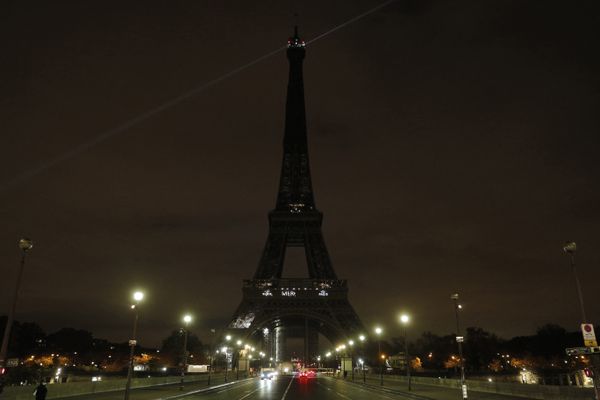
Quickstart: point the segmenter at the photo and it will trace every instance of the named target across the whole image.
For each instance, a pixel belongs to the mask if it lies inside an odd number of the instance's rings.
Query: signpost
[[[19,364],[19,359],[17,358],[9,358],[8,360],[7,358],[6,366],[9,367],[17,367]]]
[[[583,323],[581,325],[581,329],[583,336],[584,342],[584,346],[590,347],[594,347],[598,346],[598,345],[595,334],[593,324]]]

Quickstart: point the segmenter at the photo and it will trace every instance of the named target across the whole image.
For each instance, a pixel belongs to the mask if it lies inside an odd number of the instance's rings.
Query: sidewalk
[[[125,379],[115,379],[96,383],[86,382],[79,382],[47,385],[48,391],[47,400],[58,399],[101,399],[105,400],[114,399],[120,399],[124,398]],[[143,400],[160,398],[180,393],[180,376],[170,376],[161,378],[137,378],[132,380],[132,388],[130,394],[131,400]],[[0,396],[0,400],[31,400],[35,386],[8,386]],[[184,391],[197,390],[208,387],[208,374],[198,376],[185,376]],[[216,374],[211,376],[211,387],[225,383],[224,374]],[[229,374],[228,382],[235,382],[235,374]],[[245,377],[240,376],[241,382]]]
[[[458,388],[430,385],[419,384],[411,383],[411,392],[408,392],[407,382],[397,379],[386,379],[384,376],[384,385],[380,386],[380,377],[366,376],[366,385],[373,388],[380,388],[383,390],[392,390],[396,392],[409,393],[435,400],[454,400],[461,399],[461,394]],[[532,397],[522,397],[500,394],[472,391],[468,391],[468,398],[474,400],[536,400]],[[363,379],[362,375],[355,375],[355,379],[354,384],[363,385]],[[352,383],[350,374],[346,379],[347,383]]]

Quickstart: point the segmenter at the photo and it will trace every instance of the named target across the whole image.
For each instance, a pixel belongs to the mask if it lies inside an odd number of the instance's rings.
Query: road
[[[407,399],[408,397],[376,391],[356,385],[351,385],[342,381],[322,377],[302,380],[289,377],[281,377],[272,381],[255,380],[210,393],[187,396],[184,399],[221,400],[305,400],[311,399],[318,400],[386,400]]]
[[[263,400],[405,400],[409,399],[418,400],[459,400],[460,396],[457,390],[423,385],[415,385],[412,394],[403,393],[396,387],[393,391],[386,387],[383,391],[376,386],[366,386],[328,377],[322,377],[304,380],[283,376],[272,381],[253,378],[227,385],[220,384],[220,386],[211,390],[207,390],[206,382],[196,383],[188,383],[182,392],[176,385],[135,389],[131,393],[131,400]],[[123,391],[90,394],[84,396],[70,397],[69,400],[123,400]],[[527,400],[521,397],[517,397],[483,393],[469,392],[469,400]]]

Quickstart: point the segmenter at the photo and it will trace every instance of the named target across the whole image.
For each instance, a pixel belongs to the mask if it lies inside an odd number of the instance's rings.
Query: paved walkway
[[[367,385],[374,388],[381,388],[384,390],[392,390],[395,392],[410,393],[430,399],[441,400],[458,400],[462,399],[459,389],[441,386],[417,384],[412,383],[411,388],[411,392],[408,392],[407,383],[396,380],[384,380],[384,386],[381,387],[379,378],[371,377],[367,376],[366,381]],[[472,400],[536,400],[532,398],[473,391],[468,391],[468,398]],[[363,385],[362,376],[355,376],[355,385]],[[349,384],[353,384],[349,375],[346,380]]]

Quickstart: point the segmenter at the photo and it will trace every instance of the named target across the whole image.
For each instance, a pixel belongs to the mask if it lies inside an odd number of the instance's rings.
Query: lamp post
[[[459,310],[463,308],[458,302],[460,294],[456,293],[451,295],[451,299],[454,303],[455,316],[456,320],[456,339],[458,347],[459,355],[459,361],[461,373],[461,391],[463,399],[467,399],[467,387],[465,377],[464,362],[462,346],[462,342],[464,341],[463,335],[462,337],[460,333],[459,314]]]
[[[13,295],[13,300],[7,319],[2,342],[0,349],[0,368],[4,367],[6,364],[7,353],[9,340],[13,322],[21,283],[24,270],[26,254],[33,246],[33,242],[29,239],[25,238],[21,238],[18,243],[18,245],[21,250],[21,260],[15,288]]]
[[[225,346],[221,348],[221,352],[225,355],[225,372],[224,381],[227,382],[228,364],[228,350],[227,346]]]
[[[380,385],[383,386],[383,360],[379,357],[381,357],[381,335],[383,331],[381,327],[376,327],[374,331],[377,336],[378,340],[378,354],[377,358],[380,363]]]
[[[181,367],[180,390],[183,390],[185,373],[187,368],[187,357],[188,353],[187,349],[188,329],[189,324],[192,320],[192,317],[189,315],[185,315],[183,318],[184,326],[182,329],[184,337],[183,343],[182,354]]]
[[[563,247],[563,251],[568,254],[569,253],[572,270],[574,277],[578,294],[582,319],[581,323],[588,323],[586,316],[585,310],[582,290],[581,286],[576,269],[575,260],[576,246],[575,242],[569,241],[571,242],[566,242],[565,246]]]
[[[140,291],[136,291],[133,295],[134,304],[131,305],[131,308],[134,312],[134,317],[132,334],[132,338],[129,340],[130,352],[128,371],[124,399],[129,400],[130,391],[132,374],[133,374],[134,351],[136,344],[136,339],[138,316],[138,304],[142,301],[144,297],[144,293]]]
[[[346,366],[347,358],[346,345],[342,343],[339,347],[340,357],[340,365],[342,373],[343,378],[345,381],[347,374]]]
[[[363,335],[359,335],[359,339],[361,343],[361,351],[363,358],[364,356],[364,343],[366,339],[367,338]],[[361,363],[363,379],[363,383],[366,383],[366,375],[364,365],[364,360],[362,360]]]
[[[586,315],[582,290],[576,269],[575,260],[575,256],[577,248],[576,243],[571,241],[565,243],[563,250],[565,253],[569,254],[572,270],[574,277],[578,294],[582,319],[581,323],[584,324],[588,323]],[[590,357],[592,362],[592,367],[594,376],[593,380],[596,400],[600,400],[600,356],[596,354],[592,354]]]
[[[408,344],[407,327],[410,320],[409,316],[405,314],[404,314],[400,316],[400,320],[404,327],[404,334],[405,350],[406,366],[406,370],[408,385],[408,391],[411,391],[411,380],[410,367],[411,369],[410,362],[410,357],[408,349]]]
[[[208,373],[207,386],[211,386],[211,378],[213,366],[214,356],[214,339],[216,331],[216,329],[212,328],[211,331],[212,335],[211,338],[209,358],[209,369]]]
[[[236,343],[239,348],[240,346],[240,349],[237,349],[236,354],[237,355],[236,360],[236,380],[239,380],[239,375],[240,359],[240,355],[242,343],[241,339],[240,341],[239,339]]]
[[[350,340],[349,339],[348,344],[350,348],[351,362],[352,372],[351,377],[353,383],[355,379],[354,372],[354,343],[356,343],[352,340]]]

